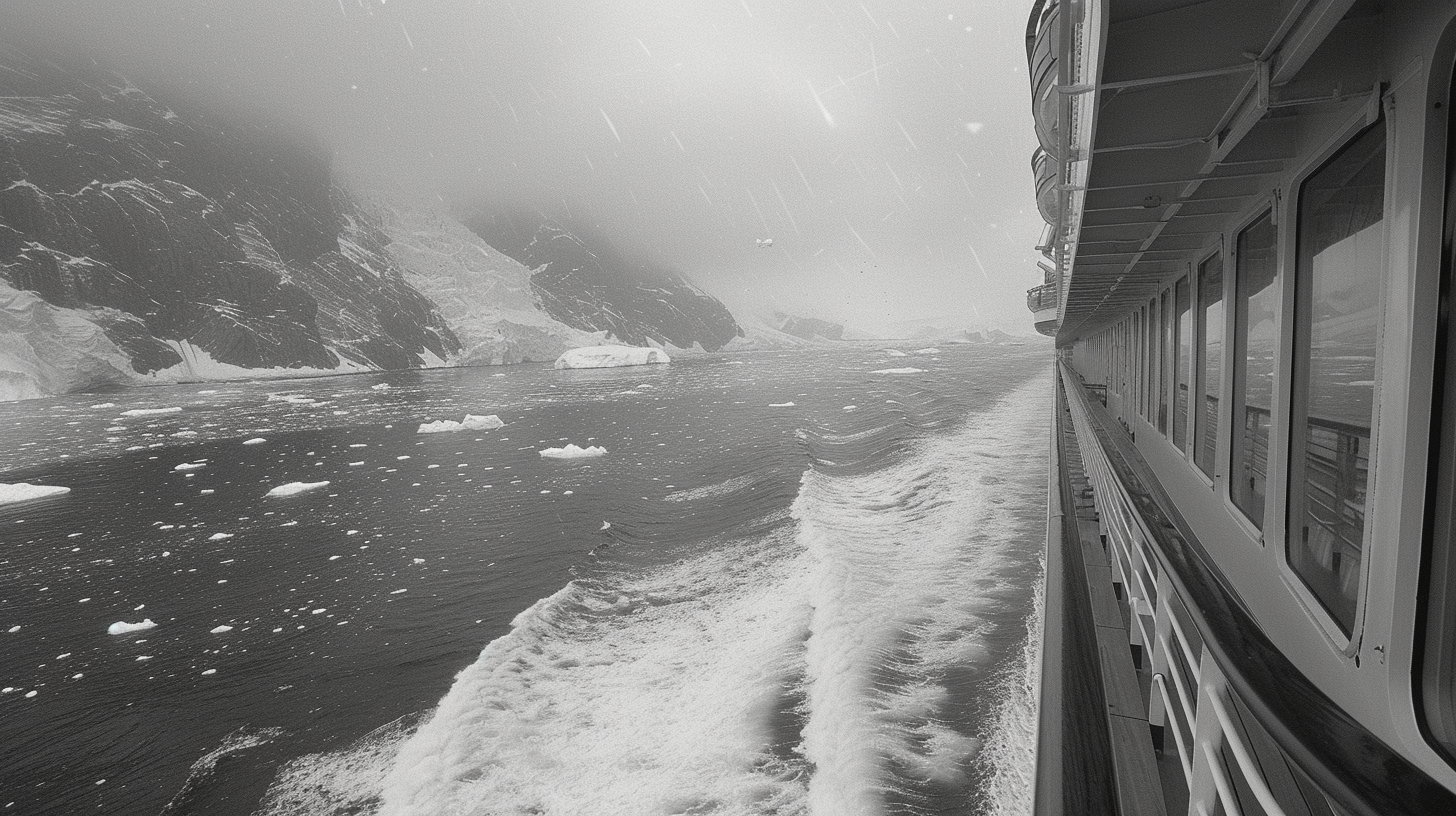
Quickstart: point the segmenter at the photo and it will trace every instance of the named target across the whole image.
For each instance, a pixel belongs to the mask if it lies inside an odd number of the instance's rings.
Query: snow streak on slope
[[[1028,779],[995,763],[1024,761],[1032,735],[1018,725],[1028,698],[1027,628],[1039,575],[1040,529],[1027,523],[1026,491],[1044,478],[1044,461],[1025,452],[1044,449],[1042,400],[1047,380],[1040,376],[989,409],[952,428],[920,436],[894,420],[875,431],[808,439],[813,461],[791,506],[761,520],[750,537],[695,542],[681,561],[632,573],[605,573],[573,582],[517,615],[511,632],[487,645],[416,732],[383,750],[376,739],[342,754],[303,757],[279,776],[263,813],[494,814],[801,814],[867,816],[896,812],[993,812],[998,803],[1015,803]],[[673,513],[735,492],[731,478],[720,490],[680,496]],[[347,789],[319,782],[340,774],[384,783]]]

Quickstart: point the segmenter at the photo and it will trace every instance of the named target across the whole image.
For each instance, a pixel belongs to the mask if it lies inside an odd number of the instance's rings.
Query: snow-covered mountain
[[[0,50],[0,399],[26,398],[136,382],[314,374],[323,372],[554,359],[565,348],[605,341],[715,347],[732,316],[708,296],[642,298],[642,287],[600,268],[582,267],[563,280],[553,258],[528,267],[498,252],[460,223],[443,204],[340,185],[321,146],[274,129],[170,107],[122,77],[94,70],[70,71],[12,51]],[[590,314],[616,314],[613,322],[579,318]]]

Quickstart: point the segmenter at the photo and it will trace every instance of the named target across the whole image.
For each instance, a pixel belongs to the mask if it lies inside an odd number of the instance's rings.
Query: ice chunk
[[[231,538],[235,534],[220,532],[219,533],[215,533],[209,537],[208,541],[217,541]]]
[[[132,623],[122,621],[114,622],[108,627],[107,631],[109,635],[118,635],[155,628],[156,624],[149,618],[145,618],[142,622]]]
[[[796,407],[794,402],[790,401],[783,403],[770,403],[768,407]]]
[[[917,349],[914,353],[922,355],[936,355],[942,353],[940,349],[932,347]]]
[[[174,466],[173,471],[190,471],[205,468],[207,464],[198,462],[192,462],[190,463],[182,463]]]
[[[373,390],[380,391],[388,390],[392,387],[387,383],[379,383],[369,387]]]
[[[558,369],[601,368],[670,363],[670,359],[666,353],[658,349],[627,346],[593,346],[568,350],[558,357],[553,366]]]
[[[20,631],[21,627],[20,625],[14,625],[7,630],[7,632],[12,634]]]
[[[461,422],[450,420],[440,420],[419,425],[417,432],[422,434],[450,432],[465,430],[485,431],[501,428],[505,424],[495,415],[472,415],[466,414]]]
[[[904,374],[925,373],[924,369],[908,367],[902,368],[895,368],[875,370],[869,373],[876,374]]]
[[[220,625],[210,630],[210,634],[219,634],[228,632],[233,630],[234,627],[227,625]]]
[[[908,356],[907,353],[896,349],[886,349],[885,352],[887,356],[894,357],[903,357]]]
[[[262,444],[268,441],[264,438],[260,437],[255,437],[244,441],[242,444],[247,445],[253,445]]]
[[[561,458],[565,459],[595,457],[601,456],[607,453],[605,448],[598,446],[579,447],[574,444],[569,444],[564,447],[550,447],[539,451],[540,456],[550,458]]]
[[[216,669],[208,669],[201,672],[202,675],[212,675],[216,673]]]
[[[137,409],[132,409],[121,412],[121,416],[142,416],[173,413],[181,412],[183,409],[179,406],[172,407]]]
[[[0,483],[0,504],[8,504],[21,502],[69,493],[72,488],[60,486],[36,485],[22,482],[10,484]]]
[[[270,489],[266,495],[269,497],[280,496],[289,496],[323,487],[329,485],[330,481],[326,480],[317,482],[292,482]]]

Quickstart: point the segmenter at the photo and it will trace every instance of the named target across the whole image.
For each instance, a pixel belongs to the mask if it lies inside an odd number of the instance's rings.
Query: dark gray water
[[[1047,361],[1038,347],[956,347],[897,359],[876,348],[684,358],[665,366],[573,372],[530,366],[404,372],[302,381],[169,387],[0,405],[0,481],[70,486],[68,496],[0,507],[0,741],[0,806],[18,813],[632,813],[1014,813],[1029,774],[1026,655],[1042,537]],[[504,428],[419,435],[419,423],[496,413]],[[538,451],[568,444],[605,447],[602,457],[552,460]],[[264,495],[279,484],[329,482],[288,498]],[[156,627],[109,636],[109,624],[147,620]],[[182,408],[177,412],[125,416],[130,409]],[[871,373],[906,366],[922,373]]]

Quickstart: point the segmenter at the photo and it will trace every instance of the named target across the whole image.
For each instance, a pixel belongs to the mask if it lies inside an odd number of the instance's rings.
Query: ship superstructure
[[[1041,0],[1026,31],[1038,149],[1031,162],[1044,232],[1044,283],[1027,294],[1038,330],[1057,339],[1058,377],[1037,793],[1037,813],[1456,814],[1456,356],[1449,322],[1456,237],[1455,4],[1440,1],[1304,0]]]

